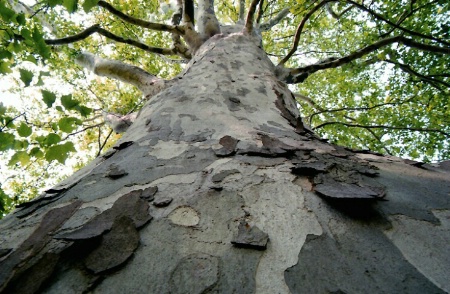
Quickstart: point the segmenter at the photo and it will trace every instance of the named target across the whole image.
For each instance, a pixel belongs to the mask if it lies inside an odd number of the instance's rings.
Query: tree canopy
[[[110,68],[102,67],[102,60],[107,59],[139,67],[158,78],[170,79],[180,73],[195,52],[196,44],[219,31],[219,26],[241,23],[245,30],[255,30],[262,35],[262,46],[279,70],[279,78],[290,85],[297,100],[301,115],[314,132],[336,144],[355,149],[368,149],[377,152],[427,161],[436,161],[450,158],[450,112],[449,105],[450,71],[450,3],[445,0],[416,0],[394,1],[389,0],[357,1],[346,0],[238,1],[157,1],[49,0],[30,2],[0,0],[0,72],[1,76],[0,133],[1,168],[0,213],[9,211],[17,204],[36,196],[43,187],[61,180],[61,166],[65,164],[77,169],[103,152],[120,137],[104,122],[122,118],[139,110],[148,97],[143,97],[137,88],[132,86],[134,77],[121,78],[131,84],[97,76],[115,77]],[[213,18],[201,14],[212,11]],[[81,68],[91,68],[98,76]]]

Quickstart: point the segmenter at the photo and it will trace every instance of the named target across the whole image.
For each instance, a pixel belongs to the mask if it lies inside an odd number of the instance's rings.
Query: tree
[[[178,1],[171,24],[153,23],[131,17],[104,1],[85,1],[82,8],[89,11],[96,5],[126,22],[146,29],[162,31],[171,39],[172,49],[157,48],[119,36],[98,25],[91,26],[71,36],[53,39],[35,37],[32,50],[46,52],[45,45],[70,44],[96,34],[152,52],[190,60],[181,73],[169,80],[162,79],[136,66],[86,53],[78,54],[78,63],[100,75],[112,77],[135,85],[148,100],[127,130],[111,149],[36,199],[22,204],[0,223],[1,292],[42,292],[218,293],[381,292],[450,292],[447,274],[449,267],[449,163],[427,164],[366,151],[357,151],[328,143],[317,136],[302,120],[293,95],[285,83],[301,83],[313,87],[308,81],[326,69],[342,67],[353,72],[348,83],[367,74],[361,67],[369,66],[372,71],[380,70],[377,61],[402,63],[398,67],[436,90],[435,104],[446,93],[447,73],[438,71],[449,55],[448,38],[438,27],[449,22],[439,13],[448,13],[449,4],[438,1],[427,3],[407,2],[401,11],[391,11],[393,4],[386,1],[368,4],[350,1],[340,2],[325,1],[293,5],[291,13],[300,19],[291,48],[276,67],[268,57],[259,32],[281,23],[289,11],[270,14],[280,8],[277,3],[264,1],[240,2],[234,25],[220,25],[218,16],[235,8],[226,1],[215,6],[213,1]],[[361,28],[361,40],[372,41],[350,52],[304,66],[294,58],[306,25],[314,15],[323,28],[336,24],[333,19],[353,27],[361,20],[372,19],[370,25]],[[71,96],[63,96],[60,109],[88,115],[92,110]],[[335,113],[301,93],[296,96],[319,110],[315,117]],[[80,121],[67,117],[57,126],[68,131]],[[52,137],[47,136],[41,140],[50,148],[73,148],[67,143],[47,144]],[[373,103],[365,106],[350,104],[347,111],[382,107]],[[47,5],[63,4],[70,12],[76,10],[76,1],[55,2]],[[426,74],[417,72],[413,63],[429,63]],[[52,106],[57,96],[43,91],[44,102]],[[421,16],[423,29],[417,30],[418,14],[425,12],[435,20]],[[15,128],[24,138],[29,132],[25,125]],[[387,100],[385,104],[405,105],[407,100]],[[448,132],[433,128],[432,134],[448,136]],[[378,39],[364,31],[370,28],[378,32]],[[18,45],[26,37],[11,36]],[[273,40],[265,48],[269,51],[278,44]],[[343,117],[351,122],[356,118],[346,113]],[[114,126],[118,121],[104,115]],[[448,105],[440,105],[444,114]],[[20,79],[27,81],[28,72]],[[64,149],[56,154],[66,154]]]

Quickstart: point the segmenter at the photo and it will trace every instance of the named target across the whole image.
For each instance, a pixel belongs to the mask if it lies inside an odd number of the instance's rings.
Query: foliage
[[[138,110],[144,102],[136,88],[87,73],[74,63],[75,57],[82,51],[88,51],[102,57],[117,60],[140,67],[162,78],[170,78],[180,72],[183,66],[182,57],[152,54],[123,42],[118,42],[97,33],[65,46],[48,45],[48,40],[73,36],[96,23],[124,40],[135,40],[157,48],[171,48],[173,39],[170,33],[145,29],[127,22],[99,6],[99,0],[45,0],[29,6],[10,0],[0,0],[0,74],[9,87],[3,87],[0,108],[0,160],[8,166],[0,179],[0,213],[9,211],[17,204],[36,196],[45,187],[61,179],[60,169],[65,163],[78,169],[110,146],[119,138],[102,121],[102,111],[125,114]],[[307,72],[304,82],[293,85],[302,115],[314,130],[334,143],[352,148],[365,149],[427,161],[450,159],[450,111],[448,102],[450,83],[450,54],[417,48],[401,42],[392,42],[336,67],[330,65],[314,72]],[[282,62],[287,68],[300,69],[314,63],[324,63],[350,56],[359,50],[389,37],[400,36],[431,46],[450,49],[450,2],[442,0],[407,0],[345,1],[290,0],[286,1],[261,1],[256,13],[262,28],[283,13],[283,9],[289,8],[289,16],[278,20],[270,30],[262,32],[264,48],[275,64]],[[173,1],[112,0],[108,3],[129,16],[154,22],[170,24],[176,8]],[[216,15],[223,24],[231,24],[239,20],[239,1],[216,1]],[[284,60],[298,36],[298,44],[291,58]],[[10,97],[21,97],[22,103],[6,103]],[[295,34],[303,21],[302,34]]]

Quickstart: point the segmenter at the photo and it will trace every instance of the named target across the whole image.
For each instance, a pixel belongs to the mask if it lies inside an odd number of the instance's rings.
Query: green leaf
[[[61,131],[68,133],[70,133],[76,129],[82,123],[81,120],[78,119],[73,117],[64,117],[58,121],[58,125]]]
[[[50,7],[55,7],[56,5],[60,5],[62,4],[62,0],[48,0],[47,2]]]
[[[84,11],[87,13],[95,6],[96,6],[99,1],[100,0],[85,0],[82,6],[83,6]]]
[[[72,13],[76,11],[77,9],[77,0],[63,0],[63,6],[67,9],[69,13]]]
[[[8,133],[0,132],[0,151],[5,151],[14,147],[15,138],[14,135]]]
[[[61,97],[61,103],[64,107],[65,109],[70,110],[74,109],[75,107],[79,105],[80,102],[78,100],[72,99],[72,95],[70,93],[69,95],[65,95]]]
[[[87,117],[93,110],[94,109],[84,106],[80,105],[76,107],[75,106],[75,110],[77,110],[83,117]]]
[[[19,136],[23,137],[27,137],[31,135],[32,133],[32,128],[25,123],[23,121],[17,129]]]
[[[3,20],[7,22],[11,20],[15,17],[16,13],[12,10],[9,8],[5,6],[3,1],[1,1],[0,4],[0,15]]]
[[[72,142],[67,142],[64,144],[51,146],[47,151],[45,155],[45,159],[50,162],[54,160],[56,160],[62,164],[64,164],[66,159],[68,158],[70,152],[74,152],[76,151]]]
[[[42,136],[36,137],[36,139],[39,143],[42,146],[47,147],[58,143],[61,141],[61,137],[59,135],[52,133],[50,133],[50,134],[46,136]]]
[[[26,19],[24,13],[19,13],[16,17],[16,22],[20,25],[25,25],[26,23]]]
[[[30,150],[29,155],[32,157],[38,158],[42,158],[44,155],[44,154],[40,148],[38,147],[34,147],[34,148]]]
[[[33,73],[31,71],[24,69],[19,69],[20,75],[21,80],[24,82],[26,88],[27,87],[30,85],[30,84],[33,78]]]
[[[48,108],[50,108],[56,100],[56,95],[53,93],[49,91],[45,90],[41,90],[41,91],[43,98],[44,103],[46,104]]]
[[[12,70],[10,69],[11,63],[9,62],[4,62],[0,61],[0,74],[12,73]]]
[[[27,153],[26,151],[18,151],[13,155],[8,163],[9,166],[15,165],[16,163],[20,162],[20,163],[22,167],[29,163],[30,159],[30,157]]]

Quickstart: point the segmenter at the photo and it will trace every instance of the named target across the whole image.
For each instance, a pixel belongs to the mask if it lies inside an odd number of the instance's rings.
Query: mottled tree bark
[[[79,293],[91,291],[97,293],[430,293],[450,292],[450,260],[449,251],[450,189],[449,164],[423,165],[367,152],[357,152],[326,143],[304,128],[292,94],[275,74],[275,68],[252,35],[226,27],[199,47],[185,71],[173,80],[164,82],[158,91],[142,85],[144,96],[153,95],[115,147],[69,178],[31,202],[23,204],[0,222],[0,293]],[[115,63],[108,67],[103,62],[97,71],[149,85],[154,77],[144,72]]]

